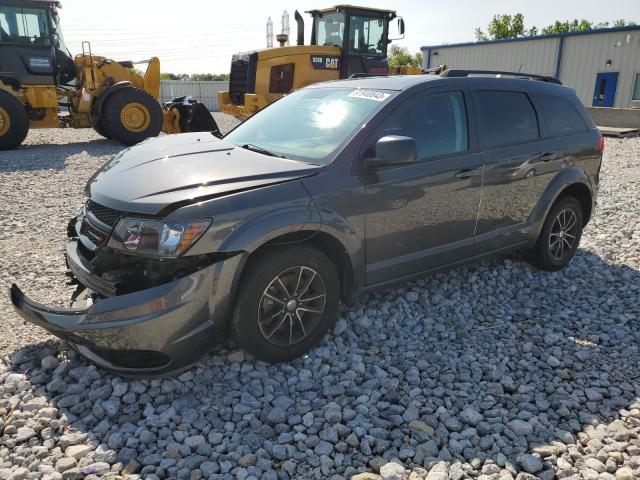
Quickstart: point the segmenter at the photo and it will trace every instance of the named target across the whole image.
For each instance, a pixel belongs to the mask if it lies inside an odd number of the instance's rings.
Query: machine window
[[[448,92],[440,94],[417,94],[395,109],[382,123],[378,128],[373,143],[386,135],[398,135],[411,137],[415,139],[420,160],[466,151],[468,147],[467,119],[463,94],[459,92]]]
[[[585,132],[587,128],[584,122],[572,104],[564,98],[552,95],[535,95],[536,103],[540,108],[542,114],[550,130],[551,136],[562,136]]]
[[[31,8],[26,8],[10,6],[0,6],[0,40],[2,43],[36,45],[50,45],[50,40],[48,32],[47,13],[45,9]]]
[[[350,19],[349,53],[376,55],[384,55],[386,48],[386,43],[384,40],[384,20],[380,18],[375,18],[363,16],[351,16]]]
[[[293,86],[295,64],[292,63],[271,67],[270,83],[270,87],[269,89],[270,93],[286,93],[290,92]]]
[[[328,13],[316,19],[317,45],[330,45],[342,47],[343,41],[345,22],[345,17],[343,13],[334,13]]]
[[[503,91],[478,91],[478,121],[481,147],[488,148],[527,142],[539,138],[539,129],[535,111],[526,93]]]

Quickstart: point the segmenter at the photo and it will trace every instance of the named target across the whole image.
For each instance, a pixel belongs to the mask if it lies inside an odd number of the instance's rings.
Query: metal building
[[[481,42],[431,46],[422,47],[423,65],[427,68],[445,64],[449,68],[518,71],[556,76],[565,84],[574,88],[582,102],[587,106],[629,108],[640,108],[640,26],[622,27]]]

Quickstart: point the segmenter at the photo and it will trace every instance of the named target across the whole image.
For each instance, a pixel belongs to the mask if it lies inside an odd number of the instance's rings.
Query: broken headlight
[[[135,254],[168,258],[174,258],[182,254],[192,246],[208,228],[211,223],[211,219],[200,219],[188,222],[164,222],[146,219],[124,218],[119,221],[109,242],[109,247],[125,252]]]

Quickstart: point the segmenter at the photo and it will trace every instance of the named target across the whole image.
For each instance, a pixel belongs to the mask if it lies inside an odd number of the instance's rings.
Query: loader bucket
[[[222,135],[213,117],[204,104],[196,101],[189,97],[179,97],[170,102],[166,102],[163,107],[163,132],[170,134],[175,133],[198,132],[211,132],[217,137],[221,139]]]

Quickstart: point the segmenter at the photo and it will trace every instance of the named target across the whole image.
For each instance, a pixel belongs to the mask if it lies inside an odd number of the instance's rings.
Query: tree
[[[623,19],[618,19],[613,22],[613,26],[616,27],[632,26],[636,26],[637,25],[636,22],[631,21],[627,21]]]
[[[392,45],[389,50],[388,57],[389,65],[390,69],[394,68],[398,66],[406,65],[418,67],[422,66],[422,57],[421,53],[411,54],[406,47],[401,47],[397,45]]]
[[[518,38],[516,37],[534,36],[539,34],[537,27],[533,26],[527,30],[524,25],[524,16],[520,13],[513,15],[494,15],[487,28],[488,35],[480,28],[476,28],[475,35],[477,41],[485,41],[495,39]],[[557,21],[543,28],[540,33],[546,35],[551,34],[564,33],[574,31],[586,31],[594,29],[607,28],[611,25],[609,22],[594,23],[584,19],[575,19],[571,21]],[[613,22],[613,27],[633,26],[637,23],[623,19],[618,19]]]
[[[593,23],[585,19],[579,20],[575,19],[572,21],[556,21],[552,24],[547,26],[542,29],[542,34],[551,34],[564,33],[572,31],[582,31],[591,30],[593,27]],[[604,24],[597,24],[603,28],[608,26],[608,22]]]
[[[513,15],[494,15],[487,28],[488,36],[480,27],[476,28],[475,33],[477,41],[485,41],[491,39],[502,39],[536,35],[538,32],[535,26],[528,30],[524,27],[524,16],[520,13]]]

